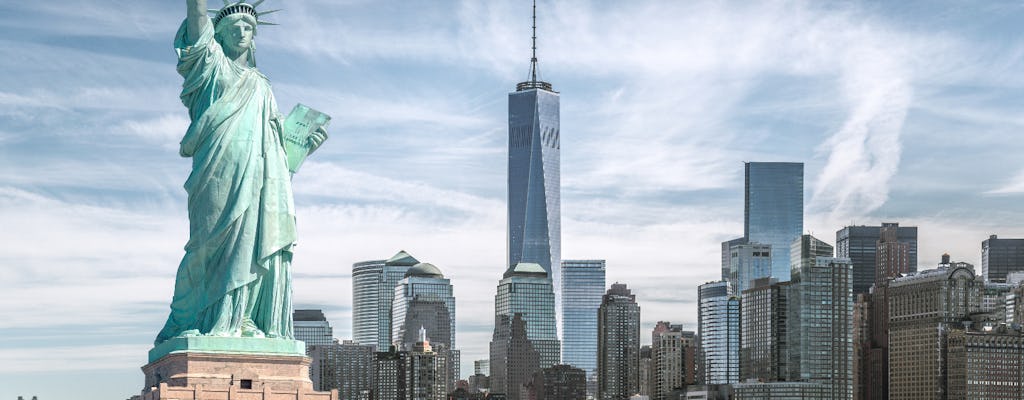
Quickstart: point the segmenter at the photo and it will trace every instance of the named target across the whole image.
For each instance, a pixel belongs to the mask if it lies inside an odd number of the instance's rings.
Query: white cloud
[[[995,189],[990,190],[985,193],[989,194],[1017,194],[1024,193],[1024,169],[1005,184]]]

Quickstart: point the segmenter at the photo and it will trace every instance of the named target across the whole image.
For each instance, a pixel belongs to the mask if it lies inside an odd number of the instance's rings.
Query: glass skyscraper
[[[738,382],[740,373],[740,297],[732,294],[727,281],[705,283],[698,288],[698,324],[703,382],[708,385],[729,384]]]
[[[560,343],[556,333],[554,298],[553,288],[545,270],[540,265],[533,263],[520,263],[506,272],[503,279],[499,282],[495,299],[496,330],[507,330],[507,327],[498,326],[501,322],[510,323],[516,314],[520,314],[525,323],[526,335],[532,346],[539,354],[539,368],[547,368],[560,362]],[[490,365],[494,366],[494,359]]]
[[[360,262],[353,264],[352,277],[353,286],[352,291],[353,300],[352,305],[352,324],[353,340],[360,344],[370,344],[376,346],[377,351],[386,351],[391,343],[391,328],[392,324],[391,313],[395,287],[409,269],[420,262],[404,251],[401,251],[388,260],[376,260]]]
[[[404,278],[394,287],[394,298],[392,304],[392,344],[400,345],[400,350],[409,350],[418,339],[418,331],[422,326],[426,329],[431,342],[435,345],[442,344],[450,349],[455,347],[456,317],[455,300],[450,280],[445,278],[437,267],[428,263],[420,263],[405,272]],[[431,315],[434,308],[444,311],[444,316]],[[429,307],[435,303],[438,307]],[[420,303],[424,306],[414,307]],[[420,311],[413,314],[409,311]],[[438,326],[440,323],[447,326]]]
[[[562,336],[562,363],[575,366],[587,372],[589,378],[594,379],[597,365],[597,329],[598,321],[597,312],[601,304],[606,282],[605,277],[606,266],[604,260],[563,260],[561,264],[562,272],[561,304],[562,310],[561,328]]]
[[[794,379],[828,384],[830,398],[852,398],[852,359],[853,355],[852,340],[852,266],[849,259],[832,257],[833,247],[809,235],[803,235],[794,241],[791,248],[791,262],[793,267],[792,292],[789,303],[791,309],[788,328],[791,368],[796,366]]]
[[[744,237],[747,242],[771,245],[772,272],[771,276],[781,282],[790,281],[790,256],[788,250],[790,246],[803,232],[803,163],[773,162],[747,162],[745,166],[745,206]]]
[[[533,80],[519,83],[516,91],[509,94],[508,103],[508,269],[520,263],[535,263],[541,266],[558,288],[559,278],[557,267],[560,262],[560,165],[559,94],[553,91],[549,83],[538,81],[534,75]]]

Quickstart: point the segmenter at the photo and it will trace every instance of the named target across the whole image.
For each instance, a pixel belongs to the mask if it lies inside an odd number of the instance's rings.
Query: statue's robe
[[[179,60],[177,70],[184,78],[181,100],[188,109],[191,123],[181,143],[180,155],[192,158],[192,171],[185,184],[188,195],[190,238],[185,247],[186,252],[178,269],[170,316],[157,338],[157,343],[193,330],[205,335],[240,336],[254,326],[270,337],[292,338],[290,254],[296,237],[293,199],[287,161],[280,133],[280,118],[269,80],[253,67],[242,66],[227,58],[214,37],[213,22],[207,24],[193,44],[186,37],[186,23],[182,24],[174,41]]]

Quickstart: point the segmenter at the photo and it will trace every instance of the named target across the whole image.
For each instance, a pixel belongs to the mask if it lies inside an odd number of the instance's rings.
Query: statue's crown
[[[212,21],[215,27],[224,17],[237,14],[246,14],[251,16],[256,20],[258,25],[276,25],[276,24],[259,20],[260,16],[276,12],[281,10],[273,10],[262,12],[257,12],[256,7],[266,0],[256,0],[253,4],[247,3],[243,0],[235,2],[228,0],[224,0],[224,7],[219,10],[213,9],[207,10],[214,15]]]

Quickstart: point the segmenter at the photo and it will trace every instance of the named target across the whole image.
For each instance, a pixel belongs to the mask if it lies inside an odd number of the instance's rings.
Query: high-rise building
[[[983,280],[968,267],[957,266],[916,272],[889,282],[889,308],[890,312],[888,357],[889,365],[889,399],[946,399],[948,392],[947,340],[951,331],[963,328],[963,321],[979,308]]]
[[[293,313],[294,335],[296,340],[305,342],[308,355],[310,351],[311,346],[321,346],[333,344],[333,330],[322,311],[318,309],[296,309]]]
[[[1005,283],[1008,274],[1012,272],[1024,271],[1024,239],[1000,239],[995,235],[991,235],[990,238],[982,242],[982,274],[987,282],[992,282]]]
[[[729,259],[730,263],[728,277],[723,278],[730,282],[732,293],[741,293],[750,287],[753,280],[761,278],[767,278],[772,276],[772,246],[756,243],[739,243],[731,246]]]
[[[721,280],[730,280],[732,263],[731,258],[732,250],[732,246],[749,243],[744,236],[727,241],[721,242]]]
[[[854,294],[868,293],[871,286],[875,283],[876,277],[877,256],[878,242],[881,238],[882,225],[895,229],[895,242],[907,243],[907,267],[910,272],[916,271],[918,263],[918,231],[917,227],[901,227],[896,224],[885,223],[879,226],[848,226],[836,231],[836,257],[849,258],[853,265],[853,288]],[[887,241],[892,242],[891,235]]]
[[[534,349],[539,352],[540,358],[538,368],[545,368],[560,363],[560,343],[556,333],[556,327],[552,283],[546,272],[540,265],[533,263],[520,263],[506,272],[503,279],[499,283],[495,300],[495,316],[507,316],[506,321],[511,321],[513,315],[520,314],[525,322],[526,334]],[[495,366],[493,357],[490,365]],[[495,326],[496,331],[502,327]]]
[[[536,27],[534,23],[534,41],[529,80],[517,84],[516,91],[508,94],[508,267],[512,268],[521,263],[534,263],[540,265],[558,288],[560,281],[557,268],[560,263],[560,132],[559,93],[554,91],[550,83],[539,80],[536,52]],[[534,5],[534,22],[536,22],[536,9]]]
[[[954,329],[949,334],[947,356],[947,399],[1024,399],[1024,335],[1019,326],[1015,327],[1002,324],[991,326],[982,326],[977,329]]]
[[[456,334],[456,304],[451,283],[435,265],[427,263],[419,263],[406,271],[403,277],[394,287],[391,313],[392,323],[392,332],[391,343],[398,346],[403,350],[409,350],[418,340],[418,332],[421,327],[431,333],[431,342],[434,346],[442,344],[451,349],[455,347]]]
[[[352,324],[353,340],[358,343],[375,345],[378,351],[383,351],[388,349],[391,343],[392,335],[391,329],[392,321],[391,314],[395,286],[404,276],[407,271],[420,262],[404,251],[400,251],[388,260],[377,260],[360,262],[353,264],[352,277],[353,287]]]
[[[695,335],[692,331],[683,331],[681,325],[659,320],[652,332],[652,344],[650,348],[650,379],[648,391],[651,399],[661,400],[674,399],[672,395],[692,384],[696,383],[696,357],[697,347]]]
[[[639,391],[639,352],[640,308],[634,296],[625,284],[614,283],[604,296],[597,312],[598,324],[597,330],[598,340],[597,358],[598,363],[597,380],[597,398],[604,400],[625,400]]]
[[[371,399],[378,400],[388,399],[403,400],[445,400],[449,391],[445,381],[451,378],[444,372],[450,370],[444,352],[435,352],[429,341],[426,329],[420,328],[418,334],[418,340],[409,351],[399,351],[393,346],[386,352],[380,352],[376,353],[374,389],[371,393]]]
[[[792,350],[788,358],[799,366],[799,380],[826,384],[829,388],[829,399],[848,399],[852,397],[852,318],[853,314],[852,293],[852,268],[849,259],[832,257],[833,247],[809,235],[803,235],[793,243],[791,251],[793,270],[791,283],[793,292],[789,300],[790,312],[788,332],[790,339],[787,343]]]
[[[496,315],[495,328],[489,348],[490,358],[490,392],[496,394],[503,394],[509,399],[519,399],[522,387],[529,382],[533,374],[540,369],[540,355],[528,338],[527,329],[528,324],[520,312],[510,316],[502,314]]]
[[[916,271],[916,265],[910,264],[910,243],[899,240],[898,232],[899,226],[895,223],[883,223],[880,230],[880,236],[876,245],[876,272],[875,285],[879,286],[886,283],[891,279],[907,273]]]
[[[311,363],[310,367],[314,389],[322,391],[338,390],[340,399],[370,400],[370,393],[373,388],[375,356],[373,345],[362,345],[350,340],[346,340],[340,343],[334,343],[327,345],[316,345],[311,348]]]
[[[490,359],[481,359],[479,360],[474,360],[474,374],[486,375],[490,375]]]
[[[601,305],[605,287],[605,260],[563,260],[561,264],[562,272],[561,305],[562,309],[561,330],[562,334],[561,363],[582,369],[587,372],[589,381],[595,376],[597,367],[598,333],[598,309]]]
[[[771,246],[772,270],[771,276],[776,278],[780,283],[790,280],[790,258],[786,251],[794,240],[803,233],[803,163],[771,162],[747,162],[745,166],[745,205],[744,238],[748,243],[759,243]]]
[[[720,281],[701,284],[698,289],[698,334],[700,341],[700,358],[702,377],[702,382],[707,385],[728,384],[739,382],[740,352],[740,298],[730,292],[728,282]]]
[[[787,326],[789,322],[788,300],[791,286],[790,282],[779,283],[771,277],[752,280],[752,287],[743,292],[741,298],[741,377],[741,381],[755,380],[763,382],[783,381],[790,380]]]

